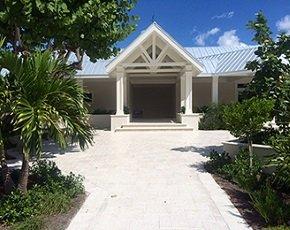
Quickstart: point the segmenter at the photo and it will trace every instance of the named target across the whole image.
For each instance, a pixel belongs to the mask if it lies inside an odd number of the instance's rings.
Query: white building
[[[169,120],[185,124],[196,130],[199,117],[197,113],[198,109],[212,103],[220,103],[225,104],[238,100],[239,93],[247,82],[251,80],[253,73],[245,69],[246,62],[256,59],[255,53],[257,46],[213,47],[183,47],[176,41],[157,24],[153,23],[145,30],[126,48],[117,56],[109,60],[100,60],[95,63],[90,62],[88,57],[84,57],[83,69],[77,72],[77,77],[90,97],[88,104],[91,111],[100,110],[112,111],[113,115],[100,115],[92,116],[91,121],[94,125],[101,128],[110,126],[113,131],[130,122],[145,121]],[[124,108],[129,108],[130,114],[124,114]],[[180,115],[181,107],[185,108],[185,113]]]

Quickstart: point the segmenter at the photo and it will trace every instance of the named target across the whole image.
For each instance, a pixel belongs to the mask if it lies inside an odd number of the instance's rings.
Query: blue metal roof
[[[201,75],[207,75],[222,74],[234,72],[245,71],[245,66],[247,62],[254,60],[258,57],[253,53],[257,50],[257,46],[241,46],[230,46],[224,47],[220,46],[212,47],[187,47],[184,49],[200,62],[203,64],[203,70]],[[84,55],[82,70],[78,70],[76,75],[79,77],[92,76],[95,78],[107,78],[108,74],[106,71],[106,67],[108,63],[112,61],[114,57],[110,59],[106,60],[99,60],[94,63],[90,61],[88,56]],[[74,56],[69,57],[69,62],[76,60]]]

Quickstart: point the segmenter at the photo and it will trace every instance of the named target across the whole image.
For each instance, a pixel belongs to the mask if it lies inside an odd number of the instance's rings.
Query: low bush
[[[232,181],[238,184],[242,188],[248,191],[252,191],[258,188],[262,178],[262,166],[259,160],[255,157],[254,159],[252,169],[249,165],[249,155],[247,150],[241,150],[232,161],[226,152],[219,153],[214,150],[210,155],[210,161],[207,162],[205,166],[206,170],[212,173],[216,173],[224,178]]]
[[[232,164],[231,163],[231,167],[227,167],[228,171],[227,171],[230,175],[233,181],[237,183],[240,187],[248,191],[252,191],[259,188],[259,187],[262,182],[263,177],[262,176],[262,165],[260,161],[254,155],[252,167],[250,167],[249,160],[250,162],[249,156],[249,152],[246,150],[241,150],[236,156]]]
[[[289,208],[280,198],[277,194],[270,186],[266,185],[265,187],[257,191],[251,193],[250,196],[252,200],[252,203],[255,208],[260,214],[264,219],[266,223],[276,225],[284,224],[288,221],[290,217],[289,218],[290,211],[289,213]]]
[[[224,152],[221,152],[221,153],[214,150],[210,153],[209,157],[210,159],[209,161],[205,163],[205,167],[208,172],[212,173],[216,173],[220,175],[226,176],[226,173],[224,173],[223,169],[226,165],[230,165],[231,161],[231,160],[228,154]]]
[[[29,178],[32,184],[26,195],[24,195],[17,190],[8,195],[3,197],[0,201],[0,221],[8,224],[17,223],[15,229],[37,229],[35,228],[24,228],[28,225],[39,225],[40,222],[37,218],[38,217],[45,215],[51,215],[65,212],[69,209],[73,199],[80,194],[84,193],[83,178],[73,174],[63,175],[54,162],[48,161],[40,161],[32,166],[31,174]],[[36,218],[34,221],[28,221],[32,218]]]
[[[223,113],[224,105],[213,104],[201,110],[205,111],[203,116],[200,120],[199,125],[199,129],[204,130],[225,130],[226,128],[226,126],[223,120]]]

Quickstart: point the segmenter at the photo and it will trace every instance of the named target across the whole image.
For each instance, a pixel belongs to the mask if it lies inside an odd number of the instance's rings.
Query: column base
[[[199,121],[202,116],[203,115],[199,113],[185,114],[178,113],[177,115],[177,119],[179,123],[185,124],[189,127],[195,129],[193,130],[198,130],[198,127]]]
[[[111,115],[111,131],[115,131],[117,128],[121,128],[122,125],[127,124],[130,122],[130,116],[129,114],[125,114],[123,115]]]

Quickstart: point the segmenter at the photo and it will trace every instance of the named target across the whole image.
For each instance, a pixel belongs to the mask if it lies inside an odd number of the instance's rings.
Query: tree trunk
[[[29,158],[27,153],[23,152],[22,157],[23,157],[21,170],[20,177],[19,181],[18,188],[23,194],[26,194],[27,192],[27,188],[29,172]]]
[[[1,151],[1,163],[2,173],[3,183],[4,193],[6,194],[10,194],[15,187],[15,185],[12,179],[10,171],[6,161],[5,155],[5,151],[3,147],[0,151]]]
[[[248,138],[248,143],[249,153],[250,165],[250,169],[252,169],[253,165],[253,142],[251,138]]]

